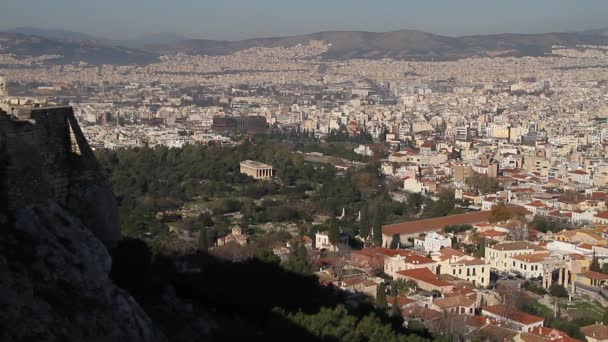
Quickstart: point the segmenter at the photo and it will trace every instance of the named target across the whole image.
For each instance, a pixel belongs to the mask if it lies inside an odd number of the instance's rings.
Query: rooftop
[[[411,234],[420,233],[439,230],[446,226],[451,225],[473,224],[487,221],[491,215],[490,211],[478,211],[480,212],[469,213],[421,220],[401,223],[388,225],[383,226],[382,231],[383,235],[388,236],[392,236],[396,234]]]
[[[602,325],[604,324],[597,324],[593,325],[585,326],[579,329],[581,330],[581,331],[585,336],[592,337],[598,340],[608,339],[608,326]]]
[[[522,250],[531,249],[535,251],[541,251],[545,250],[545,249],[534,244],[527,242],[508,242],[506,243],[502,243],[486,247],[488,248],[496,250]]]
[[[407,270],[398,271],[397,273],[411,279],[415,281],[421,281],[435,286],[440,287],[450,286],[451,284],[447,282],[441,280],[427,268],[423,267],[424,268],[419,268]]]
[[[273,166],[269,165],[255,161],[250,160],[246,160],[244,161],[243,161],[239,164],[244,165],[253,168],[260,169],[264,169],[273,168],[271,167]]]
[[[500,304],[498,305],[483,307],[482,310],[489,313],[502,317],[510,316],[509,317],[510,320],[524,325],[528,325],[544,321],[544,318],[525,313],[525,312],[509,310],[506,306]]]

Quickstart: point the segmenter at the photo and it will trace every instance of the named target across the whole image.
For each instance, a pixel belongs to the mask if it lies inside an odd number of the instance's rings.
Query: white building
[[[538,253],[545,251],[547,250],[543,248],[528,242],[506,242],[504,243],[500,243],[493,246],[485,246],[485,258],[490,264],[494,268],[500,271],[508,271],[512,268],[509,263],[511,257]]]
[[[447,247],[440,250],[431,257],[438,262],[437,268],[439,274],[448,274],[467,281],[476,286],[483,287],[489,286],[490,282],[490,266],[486,261],[466,254],[450,247]]]
[[[366,145],[362,144],[356,148],[355,147],[354,152],[360,155],[367,156],[373,156],[373,150],[372,150],[370,145]]]
[[[529,332],[538,327],[543,327],[544,323],[544,318],[532,315],[519,311],[513,311],[503,305],[493,305],[495,306],[483,307],[482,310],[482,315],[488,317],[492,318],[506,325],[514,328],[515,330],[523,332]]]
[[[436,232],[432,232],[424,236],[419,237],[414,240],[414,247],[420,249],[426,252],[436,252],[443,248],[452,246],[452,240],[449,236],[440,234]]]

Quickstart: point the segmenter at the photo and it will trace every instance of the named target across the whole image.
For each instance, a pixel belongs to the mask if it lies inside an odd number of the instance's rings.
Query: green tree
[[[331,219],[328,226],[328,236],[330,243],[335,245],[336,243],[340,242],[340,229],[338,221],[335,219]]]
[[[283,264],[283,267],[289,271],[296,273],[307,274],[311,273],[312,268],[308,261],[306,248],[303,244],[298,244],[294,249],[294,250]]]
[[[374,244],[379,246],[382,245],[382,226],[381,219],[379,218],[374,220],[373,229],[373,240]]]
[[[273,264],[279,264],[280,262],[280,258],[276,255],[274,253],[270,248],[258,248],[255,252],[255,258],[263,262]]]
[[[370,224],[368,214],[368,210],[367,205],[364,205],[361,209],[361,216],[359,224],[359,233],[361,237],[365,240],[369,237],[370,231]]]
[[[391,309],[391,317],[398,317],[402,318],[402,314],[399,306],[397,297],[396,294],[393,298],[393,301]]]
[[[425,217],[432,218],[446,216],[460,212],[454,208],[456,203],[453,191],[447,189],[443,189],[438,195],[438,201],[428,201],[424,214]]]
[[[410,290],[415,289],[417,285],[414,281],[410,280],[396,279],[398,280],[393,280],[391,283],[391,290],[395,291],[393,295],[406,295]]]
[[[488,177],[487,175],[479,174],[475,174],[473,177],[469,177],[465,180],[466,184],[474,189],[478,190],[481,194],[494,193],[500,190],[501,188],[499,181],[495,178]]]
[[[373,233],[373,241],[375,245],[382,245],[382,232],[383,214],[383,210],[380,202],[377,202],[374,208],[373,223],[372,227]]]
[[[549,293],[551,296],[558,297],[568,297],[568,292],[564,286],[559,284],[552,284],[549,289]]]
[[[201,251],[208,251],[209,245],[207,232],[207,228],[202,226],[199,230],[199,234],[198,249]]]
[[[590,265],[590,270],[596,272],[601,272],[601,270],[602,270],[598,259],[594,250],[593,254],[592,261]]]
[[[377,306],[382,309],[386,309],[388,305],[387,302],[386,291],[386,287],[385,283],[380,283],[377,288],[377,292],[376,303]]]
[[[389,248],[393,249],[397,249],[400,245],[400,235],[398,234],[394,234],[391,241]]]

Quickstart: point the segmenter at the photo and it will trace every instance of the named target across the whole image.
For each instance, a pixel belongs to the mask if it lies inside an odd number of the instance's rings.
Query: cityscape
[[[409,30],[384,32],[336,31],[236,41],[184,39],[129,46],[70,31],[23,28],[0,30],[0,163],[2,171],[0,223],[7,228],[0,239],[0,340],[75,341],[230,341],[250,337],[256,340],[293,339],[307,341],[608,341],[608,30],[447,36]]]

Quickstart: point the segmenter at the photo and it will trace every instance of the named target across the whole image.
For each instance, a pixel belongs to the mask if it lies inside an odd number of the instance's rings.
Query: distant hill
[[[414,30],[402,30],[389,32],[342,31],[329,31],[297,36],[250,39],[237,41],[200,40],[196,39],[182,41],[175,44],[147,47],[147,49],[161,54],[181,52],[191,54],[222,55],[253,47],[268,47],[291,46],[301,43],[306,44],[311,40],[321,40],[332,45],[324,57],[329,58],[366,58],[373,59],[390,58],[408,60],[452,60],[469,57],[500,56],[540,56],[550,53],[552,45],[602,44],[608,46],[608,37],[593,33],[563,33],[483,35],[456,37],[443,36]]]
[[[391,58],[401,60],[453,60],[472,57],[542,56],[550,54],[552,45],[573,46],[583,44],[608,45],[608,29],[578,32],[530,34],[503,34],[450,37],[412,30],[404,30],[387,32],[343,31],[328,31],[296,36],[261,38],[233,41],[186,39],[177,33],[161,33],[145,35],[131,40],[114,41],[96,38],[85,34],[61,30],[45,30],[33,28],[20,28],[10,32],[0,33],[0,53],[12,53],[18,56],[38,56],[44,54],[59,54],[64,56],[58,63],[67,63],[85,61],[91,64],[145,64],[155,61],[158,56],[164,54],[184,53],[196,55],[223,55],[254,47],[287,47],[299,44],[307,44],[312,40],[319,40],[331,45],[328,50],[322,57],[330,59],[340,59],[357,58],[374,59]]]
[[[177,33],[171,32],[160,32],[158,33],[146,34],[127,40],[116,41],[115,43],[119,43],[120,45],[134,47],[141,47],[153,45],[166,45],[175,44],[181,41],[188,40],[189,38],[183,35]]]
[[[603,28],[591,30],[583,31],[582,33],[594,35],[608,36],[608,27]]]
[[[0,53],[8,53],[13,54],[17,57],[35,57],[43,55],[61,55],[64,57],[52,61],[58,64],[62,64],[83,61],[93,65],[104,64],[147,64],[156,60],[158,55],[152,52],[118,46],[93,40],[78,39],[76,34],[70,38],[48,38],[35,35],[30,35],[8,32],[0,32]]]
[[[41,37],[51,39],[68,40],[85,41],[107,41],[107,39],[101,39],[84,33],[58,29],[45,29],[33,27],[19,27],[6,31],[9,33],[13,33],[25,35],[29,35]]]

